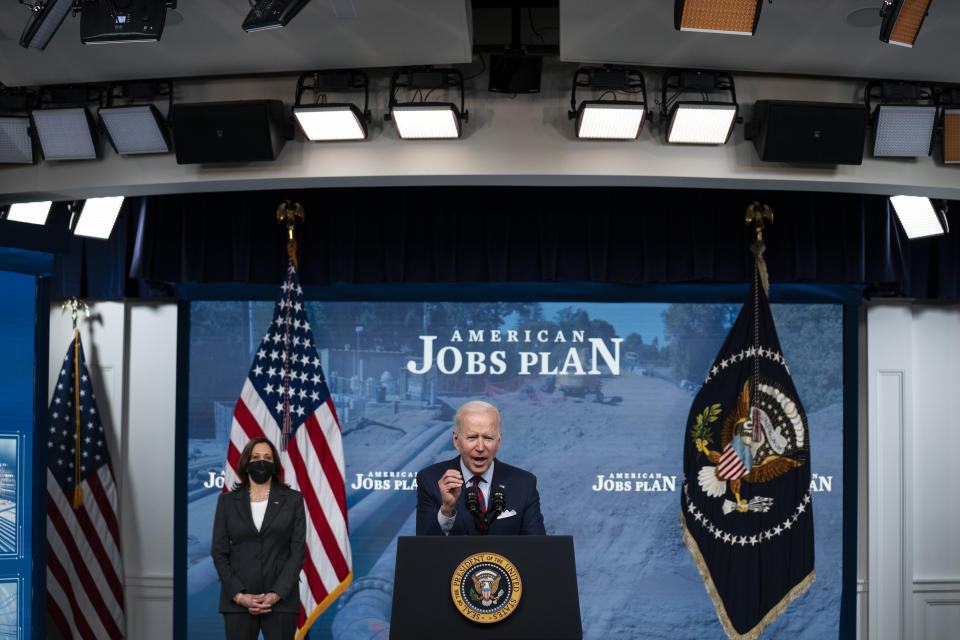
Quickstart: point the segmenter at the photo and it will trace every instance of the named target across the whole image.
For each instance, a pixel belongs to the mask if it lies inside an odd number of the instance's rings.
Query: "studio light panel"
[[[914,196],[891,196],[890,201],[905,232],[910,239],[939,235],[946,233],[943,225],[930,199],[926,197]]]
[[[96,159],[97,155],[92,120],[85,107],[71,108],[39,109],[30,113],[44,158],[50,160]]]
[[[322,106],[302,106],[294,107],[293,114],[306,138],[313,141],[364,140],[367,134],[363,119],[358,110],[351,105],[324,105]]]
[[[737,105],[728,104],[681,103],[674,107],[667,135],[667,143],[694,144],[725,144],[730,137],[737,114]]]
[[[109,238],[124,200],[123,196],[92,198],[85,201],[79,214],[73,229],[75,235],[103,239]]]
[[[29,132],[30,121],[28,117],[0,117],[0,163],[24,163],[29,164],[34,161],[33,141]]]
[[[60,26],[62,22],[73,6],[73,0],[47,0],[40,11],[34,13],[25,28],[20,41],[21,46],[43,50]]]
[[[745,35],[753,35],[762,5],[762,0],[675,0],[675,25],[681,31],[704,32]]]
[[[391,116],[399,136],[404,139],[447,139],[460,137],[460,119],[453,105],[417,105],[399,105],[392,107]]]
[[[52,201],[39,201],[37,202],[15,203],[11,205],[6,216],[6,220],[41,225],[45,224],[49,214],[52,205]]]
[[[108,107],[99,109],[99,114],[112,143],[118,154],[134,154],[165,153],[171,151],[161,116],[153,105],[139,105],[137,106]]]
[[[879,105],[877,115],[875,133],[874,155],[893,157],[921,157],[929,155],[932,135],[936,117],[936,106]]]
[[[645,105],[639,104],[622,104],[608,102],[584,103],[581,109],[577,125],[577,137],[584,139],[636,139],[643,127],[646,111]]]
[[[888,10],[888,14],[885,18],[881,28],[881,40],[900,46],[913,47],[930,4],[932,0],[893,0],[892,6]]]
[[[944,114],[944,125],[943,158],[945,163],[960,163],[960,109],[945,109]]]

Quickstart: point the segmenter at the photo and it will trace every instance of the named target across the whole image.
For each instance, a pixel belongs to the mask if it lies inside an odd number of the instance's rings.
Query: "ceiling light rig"
[[[630,140],[636,139],[642,130],[647,115],[647,98],[644,79],[640,71],[623,67],[605,66],[601,68],[580,68],[574,73],[571,98],[571,109],[568,113],[569,118],[576,120],[575,134],[581,139],[607,139]],[[591,89],[594,94],[600,93],[595,99],[582,101],[578,106],[576,99],[578,87]],[[620,100],[617,93],[638,97],[642,100]]]
[[[169,119],[173,106],[173,85],[171,81],[149,81],[124,83],[111,86],[107,96],[107,106],[100,108],[98,112],[101,127],[106,132],[115,151],[121,155],[167,153],[171,151],[170,137],[168,131]],[[157,98],[167,98],[167,115],[163,116],[153,102]],[[115,100],[121,103],[115,105]]]
[[[99,156],[99,142],[93,120],[86,105],[92,103],[102,104],[102,92],[99,88],[83,86],[79,87],[54,87],[44,91],[40,100],[41,107],[32,110],[30,116],[32,129],[37,138],[43,158],[47,160],[92,160]]]
[[[368,137],[367,124],[372,118],[368,109],[369,95],[369,84],[367,76],[363,71],[353,70],[342,71],[320,71],[302,74],[298,80],[293,115],[305,137],[311,141],[331,141],[364,140]],[[327,102],[329,94],[354,93],[363,90],[364,98],[362,110],[352,103],[346,102]],[[313,103],[303,104],[303,97],[306,90],[313,90]]]
[[[37,99],[37,95],[20,90],[1,90],[0,95],[0,164],[32,164],[37,161],[38,155],[30,120],[29,114]]]
[[[666,72],[663,77],[660,107],[661,118],[668,121],[665,142],[673,144],[726,144],[738,119],[738,108],[733,77],[730,73],[692,70]],[[727,93],[729,100],[710,100],[710,94]],[[680,99],[686,96],[698,96],[699,100]]]
[[[919,238],[942,235],[949,233],[949,227],[946,215],[948,208],[946,200],[933,200],[927,197],[898,195],[900,196],[890,196],[889,200],[904,231],[911,240]]]
[[[941,87],[937,93],[937,103],[940,108],[939,122],[943,133],[943,162],[947,164],[960,163],[960,87]]]
[[[399,136],[404,139],[450,139],[462,137],[462,123],[468,122],[468,113],[465,109],[463,77],[459,70],[426,67],[415,69],[400,69],[392,75],[390,87],[390,113],[383,118],[387,121],[392,121]],[[450,102],[428,102],[429,97],[436,91],[460,93],[460,108]],[[397,96],[402,89],[408,101],[398,102]]]
[[[243,31],[252,32],[284,27],[299,13],[309,0],[256,0],[242,24]]]
[[[764,0],[675,0],[675,29],[681,31],[704,32],[753,36],[756,31]]]
[[[883,42],[895,45],[912,48],[915,43],[918,34],[927,15],[931,0],[883,0],[880,11],[882,18],[881,28],[879,38]]]
[[[25,48],[45,49],[51,39],[59,28],[66,16],[74,7],[74,0],[36,0],[29,2],[21,1],[21,3],[27,5],[30,9],[31,13],[20,39],[21,46]]]
[[[871,119],[874,130],[874,157],[922,157],[930,155],[937,110],[933,88],[929,84],[904,82],[870,82],[865,89],[865,103],[869,113],[873,104],[879,103],[872,112]]]

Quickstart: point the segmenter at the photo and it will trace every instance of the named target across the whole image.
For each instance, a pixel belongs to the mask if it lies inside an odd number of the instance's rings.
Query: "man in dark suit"
[[[454,421],[453,442],[460,455],[454,459],[434,464],[417,473],[418,495],[416,529],[417,535],[476,535],[480,532],[464,500],[464,483],[477,487],[480,509],[483,513],[490,508],[490,497],[495,487],[503,485],[507,504],[499,517],[490,523],[488,534],[494,535],[545,534],[535,475],[497,460],[496,455],[502,441],[501,418],[498,410],[491,404],[475,400],[458,408]]]

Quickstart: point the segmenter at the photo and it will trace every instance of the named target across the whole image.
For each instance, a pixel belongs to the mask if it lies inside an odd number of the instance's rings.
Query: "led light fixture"
[[[171,149],[166,121],[154,104],[148,101],[160,96],[165,96],[168,101],[168,115],[172,109],[173,99],[172,81],[156,82],[128,83],[111,87],[108,96],[108,106],[98,109],[100,122],[116,152],[123,155],[159,153],[168,153]],[[122,99],[132,102],[147,102],[139,104],[113,105],[118,93]]]
[[[462,123],[468,121],[468,113],[464,108],[464,91],[462,74],[457,69],[436,69],[428,67],[411,70],[403,69],[394,73],[391,80],[390,113],[385,116],[385,120],[392,120],[399,136],[404,139],[421,139],[460,138],[462,131]],[[427,102],[426,99],[435,91],[453,92],[460,91],[460,106],[459,110],[453,103],[441,102]],[[398,102],[397,95],[401,89],[415,101]]]
[[[937,113],[933,90],[929,85],[917,83],[891,82],[870,82],[864,94],[868,112],[874,102],[879,102],[873,112],[872,119],[874,130],[874,157],[922,157],[930,154],[933,134]]]
[[[581,68],[574,73],[571,101],[571,109],[568,113],[569,118],[576,120],[576,136],[582,139],[616,139],[625,140],[636,139],[641,131],[647,114],[645,85],[642,73],[631,69],[606,66],[602,68]],[[598,99],[584,101],[577,105],[576,96],[577,88],[587,88],[600,95]],[[622,95],[640,94],[641,101],[631,100],[620,100],[618,93]]]
[[[937,103],[940,109],[939,125],[942,132],[942,158],[944,163],[949,164],[960,163],[960,87],[945,86],[938,89],[937,94]]]
[[[0,163],[12,163],[31,164],[35,162],[36,156],[33,139],[30,128],[30,119],[26,116],[0,116]]]
[[[887,43],[907,47],[913,47],[924,20],[927,15],[931,0],[883,0],[880,12],[882,17],[879,39]]]
[[[890,197],[890,202],[893,207],[902,226],[909,239],[913,239],[946,234],[949,230],[946,217],[946,208],[945,203],[941,202],[939,208],[934,206],[933,200],[926,197],[900,195]]]
[[[82,44],[93,44],[143,42],[155,42],[160,40],[164,28],[167,8],[176,8],[177,4],[176,0],[127,0],[123,2],[117,0],[109,1],[101,0],[97,2],[86,1],[82,4],[80,30]]]
[[[661,117],[669,121],[666,132],[666,142],[673,144],[725,144],[729,139],[738,116],[738,109],[733,78],[730,73],[693,71],[670,71],[664,74],[662,84]],[[729,101],[712,101],[708,99],[710,93],[729,93]],[[700,101],[681,100],[684,94],[700,96]]]
[[[98,155],[93,121],[86,107],[68,107],[66,108],[48,108],[36,109],[31,112],[31,122],[40,144],[42,154],[45,160],[67,160],[96,159]]]
[[[754,35],[760,16],[763,0],[675,0],[675,29],[682,31],[704,32],[743,35]]]
[[[75,206],[70,226],[75,235],[101,239],[109,239],[124,200],[124,196],[113,196],[87,199],[79,208]]]
[[[295,104],[293,108],[293,115],[305,136],[309,141],[327,141],[364,140],[367,136],[366,122],[370,120],[370,114],[368,110],[368,82],[366,74],[360,71],[308,72],[301,75],[298,81]],[[341,93],[361,89],[365,92],[363,110],[351,103],[330,103],[326,102],[329,93]],[[312,89],[314,94],[314,104],[302,104],[303,94],[306,89]],[[312,84],[307,85],[306,80],[312,80]]]
[[[40,0],[31,6],[32,13],[21,36],[20,43],[22,47],[29,48],[44,49],[58,29],[66,16],[74,5],[74,0]]]
[[[38,201],[36,202],[15,203],[10,205],[6,214],[6,220],[41,225],[46,223],[52,205],[52,201]]]
[[[287,24],[296,16],[309,0],[257,0],[242,24],[243,31],[250,32],[283,27]]]

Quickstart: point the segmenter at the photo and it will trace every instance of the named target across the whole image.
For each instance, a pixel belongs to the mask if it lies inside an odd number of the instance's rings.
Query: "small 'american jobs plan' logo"
[[[522,584],[519,573],[511,562],[502,556],[491,553],[478,553],[468,557],[459,564],[454,573],[451,583],[451,594],[454,604],[460,613],[471,620],[482,623],[493,623],[506,618],[517,608],[522,592]]]

